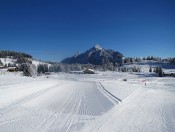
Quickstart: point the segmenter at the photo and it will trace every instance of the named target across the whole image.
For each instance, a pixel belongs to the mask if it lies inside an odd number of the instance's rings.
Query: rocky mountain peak
[[[96,47],[92,47],[92,48],[88,50],[83,53],[77,54],[79,55],[75,55],[72,57],[67,58],[63,60],[62,59],[62,63],[75,64],[73,63],[86,64],[90,64],[99,65],[110,64],[110,63],[114,64],[118,63],[116,64],[121,64],[122,62],[122,60],[123,54],[119,52],[112,50],[102,48],[98,43],[97,45],[94,46]]]
[[[96,44],[95,47],[95,49],[100,50],[104,49],[98,44]]]

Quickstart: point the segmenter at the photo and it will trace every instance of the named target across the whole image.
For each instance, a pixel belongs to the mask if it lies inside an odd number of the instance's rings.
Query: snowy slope
[[[0,58],[0,59],[4,66],[6,64],[7,66],[10,62],[10,64],[14,64],[17,60],[18,59],[4,58]],[[33,63],[36,67],[40,64],[47,64],[49,68],[50,65],[51,67],[51,64],[44,62],[33,59],[30,61],[32,61],[32,65]]]
[[[128,73],[110,72],[98,72],[98,74],[87,75],[81,74],[70,74],[62,73],[50,75],[49,78],[42,76],[34,78],[23,77],[17,74],[12,73],[0,76],[0,132],[11,132],[18,131],[16,132],[33,131],[39,132],[48,131],[70,132],[85,131],[90,132],[94,131],[111,132],[124,132],[137,131],[141,132],[152,131],[160,132],[169,131],[171,132],[175,130],[175,95],[174,97],[175,89],[175,85],[174,78],[169,78],[147,77]],[[122,80],[127,77],[127,82]]]
[[[40,64],[47,64],[49,68],[51,65],[51,64],[44,62],[36,60],[32,60],[32,64],[35,64],[33,65],[38,66]]]
[[[0,87],[0,101],[1,99],[0,106],[1,117],[0,120],[0,131],[14,131],[14,127],[18,131],[75,131],[83,129],[83,125],[88,125],[91,121],[101,116],[113,107],[114,107],[115,103],[109,99],[109,97],[104,95],[101,91],[98,90],[98,85],[94,82],[80,82],[68,80],[50,79],[46,80],[44,79],[37,82],[30,81],[30,79],[28,83],[23,83],[16,85],[4,85]]]
[[[17,60],[18,59],[5,58],[0,58],[1,62],[5,65],[5,64],[8,65],[9,63],[14,64]]]
[[[149,131],[150,132],[166,132],[164,131],[173,132],[175,129],[175,95],[174,97],[175,89],[175,84],[172,79],[167,79],[165,80],[155,80],[151,83],[149,83],[149,86],[144,88],[138,89],[131,94],[130,96],[123,100],[123,103],[117,107],[116,108],[116,113],[111,116],[109,120],[104,123],[101,127],[93,131],[112,131],[117,132],[115,131],[134,132],[136,131],[141,132],[139,131],[145,132]],[[166,81],[170,81],[171,85],[165,86],[166,85],[170,83]]]

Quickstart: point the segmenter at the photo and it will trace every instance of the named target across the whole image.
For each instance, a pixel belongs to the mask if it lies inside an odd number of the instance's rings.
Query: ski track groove
[[[68,97],[69,98],[66,104],[61,111],[60,113],[59,111],[59,115],[55,117],[54,121],[46,128],[46,131],[49,131],[49,127],[50,129],[54,124],[56,122],[60,121],[57,125],[60,129],[65,128],[63,127],[67,126],[67,124],[69,124],[69,128],[70,128],[72,124],[75,119],[75,118],[78,114],[79,110],[77,113],[77,103],[80,104],[82,103],[78,101],[81,101],[81,93],[82,95],[81,91],[80,93],[77,87],[74,91],[73,89],[73,94]],[[76,103],[72,103],[72,101],[75,97],[77,99],[74,102]],[[79,94],[78,98],[77,96],[77,92],[79,92]],[[78,104],[78,108],[80,107]],[[67,108],[69,107],[72,109]]]
[[[68,122],[71,122],[72,117],[74,113],[73,112],[77,109],[75,107],[77,103],[77,100],[76,100],[74,105],[73,105],[71,110],[70,111],[70,112],[65,115],[66,117],[65,116],[64,120],[62,124],[60,124],[60,128],[64,128],[65,127],[69,125],[66,125],[70,123]]]
[[[67,106],[68,108],[71,104],[72,99],[73,100],[75,93],[76,95],[76,89],[75,91],[73,90],[72,94],[69,96],[67,101],[66,101],[64,106],[57,116],[55,116],[55,118],[52,123],[48,126],[47,125],[46,131],[58,120],[63,121],[61,120],[65,121],[62,119],[67,118],[63,116],[66,116],[71,112],[67,110]],[[60,122],[59,124],[61,124]]]
[[[115,114],[115,109],[111,110],[113,111],[109,111],[111,112],[106,115],[104,115],[104,117],[98,121],[97,125],[96,125],[89,130],[90,131],[92,132],[93,130],[95,132],[99,130],[105,123],[105,121],[106,123],[108,119],[110,115],[111,117],[114,112]],[[118,104],[120,100],[118,100],[117,96],[115,99],[112,95],[111,97],[111,93],[110,95],[100,82],[96,82],[97,86],[98,86],[99,92],[101,92],[105,97],[105,94],[108,99],[111,99],[112,102],[116,105],[118,105]]]
[[[101,83],[100,81],[99,83],[101,87],[101,89],[102,87],[104,91],[112,97],[110,98],[113,98],[120,102],[122,102],[122,100],[115,96],[107,90],[105,88]]]
[[[172,112],[165,111],[163,108],[160,108],[159,111],[160,114],[162,119],[163,125],[163,131],[164,129],[167,130],[170,128],[174,128],[175,130],[175,122],[171,122],[168,117],[173,116],[174,116],[175,119],[175,114],[173,115],[169,115],[169,113],[174,113]],[[167,106],[171,108],[170,109],[168,109],[172,111],[172,107],[169,105]]]
[[[67,105],[65,105],[60,113],[52,122],[46,129],[47,132],[48,130],[49,132],[50,128],[54,128],[54,125],[57,124],[57,126],[60,130],[64,128],[68,128],[64,131],[71,131],[71,128],[75,120],[81,121],[80,120],[79,115],[83,115],[83,117],[80,117],[87,122],[89,120],[93,120],[87,117],[96,115],[100,116],[102,114],[99,114],[96,110],[94,105],[90,104],[90,102],[88,102],[88,97],[85,92],[86,88],[76,88],[71,96],[73,97],[67,100],[70,100],[68,101],[67,101]],[[91,87],[90,87],[92,91],[96,93],[93,93],[96,95],[94,99],[100,106],[103,110],[107,109],[102,105],[100,101],[99,96],[104,95],[99,90],[95,89],[95,92],[92,86],[94,84],[92,83]],[[101,94],[99,95],[98,96],[97,92],[100,92]],[[78,126],[75,127],[79,130]],[[98,86],[97,84],[94,85]],[[78,97],[77,95],[78,92]]]
[[[60,108],[61,110],[62,111],[58,112],[58,116],[56,113],[55,118],[55,120],[49,125],[51,126],[55,121],[58,117],[59,119],[59,115],[60,117],[63,111],[66,107],[67,106],[68,106],[71,100],[72,97],[73,99],[73,93],[76,92],[72,90],[72,94],[71,92],[70,96],[68,96],[66,100],[62,105]],[[47,126],[48,124],[47,125],[48,119],[49,121],[52,117],[53,115],[52,113],[50,117],[49,115],[49,118],[45,120],[45,122],[37,128],[37,130],[41,128],[43,128]],[[48,129],[49,127],[50,126],[47,127]]]
[[[79,110],[80,112],[81,101],[82,95],[82,91],[83,89],[81,87],[81,92],[79,94],[79,99],[77,100],[79,100],[77,109],[76,110],[76,111],[72,117],[73,117],[66,131],[67,132],[68,132],[76,117],[76,115],[78,115]]]
[[[31,128],[35,131],[65,131],[67,132],[73,130],[71,129],[75,129],[80,132],[83,127],[84,126],[78,125],[83,122],[83,124],[87,125],[94,120],[95,117],[98,117],[102,115],[104,111],[107,111],[107,106],[101,102],[101,99],[106,98],[106,100],[114,104],[111,99],[112,97],[107,94],[100,86],[99,83],[94,82],[90,82],[89,87],[77,87],[73,88],[66,99],[61,105],[59,108],[59,112],[52,113],[48,114],[48,117],[37,126],[31,126]],[[1,108],[0,107],[0,111],[6,112],[18,107],[15,107],[41,95],[46,93],[51,90],[56,88],[61,84],[56,84],[56,85],[49,87],[34,93],[27,96],[14,101],[14,102],[8,105]],[[93,129],[97,128],[102,125],[105,119],[103,118],[102,122],[100,119],[99,124]],[[15,118],[14,120],[3,122],[0,125],[3,125],[4,123],[15,122]],[[17,118],[17,120],[21,120],[21,118]],[[76,124],[73,123],[76,121]],[[43,114],[45,113],[40,113]]]

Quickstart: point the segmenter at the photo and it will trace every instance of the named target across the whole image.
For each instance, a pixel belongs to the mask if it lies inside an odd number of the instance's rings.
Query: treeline
[[[157,73],[159,77],[167,76],[174,77],[175,77],[175,73],[164,73],[164,71],[163,71],[161,66],[156,66],[158,67],[150,67],[149,72],[153,72]]]
[[[134,66],[132,67],[120,67],[116,68],[119,69],[116,71],[123,72],[141,72],[141,68],[139,67]]]
[[[40,75],[40,73],[51,72],[64,72],[77,71],[81,71],[85,69],[90,69],[99,70],[103,70],[103,68],[105,68],[104,70],[108,69],[109,68],[105,67],[89,64],[70,64],[56,63],[57,64],[53,64],[49,66],[47,65],[49,64],[39,64],[37,68],[37,71]]]
[[[159,57],[149,56],[147,57],[143,57],[143,60],[148,60],[159,61],[163,60]]]
[[[128,72],[140,72],[142,68],[134,66],[132,67],[125,67],[119,66],[121,67],[115,67],[112,63],[110,64],[106,64],[101,66],[101,65],[84,64],[72,64],[56,63],[58,64],[54,64],[50,66],[49,66],[46,64],[39,64],[37,68],[37,71],[40,75],[40,73],[51,72],[64,72],[77,71],[81,71],[87,69],[93,69],[97,71],[111,71]]]
[[[156,66],[158,67],[150,67],[149,70],[150,73],[153,72],[157,73],[159,77],[161,77],[165,76],[165,73],[163,71],[161,66]]]
[[[129,57],[125,58],[123,63],[130,63],[137,62],[141,62],[142,59],[137,57]]]
[[[67,64],[59,63],[61,64],[54,65],[50,67],[51,72],[53,70],[54,72],[56,68],[56,71],[61,71],[65,72],[74,71],[79,71],[87,69],[93,69],[97,71],[117,71],[117,69],[118,67],[113,65],[113,63],[109,63],[101,65],[85,64]]]
[[[31,58],[32,60],[32,56],[28,54],[20,52],[10,51],[0,51],[0,58],[8,58],[8,57],[13,59],[17,59],[22,57],[25,58]]]
[[[170,63],[174,63],[175,65],[175,57],[173,58],[169,58],[169,61]]]
[[[144,58],[136,57],[126,57],[123,61],[123,63],[128,63],[141,62],[143,60],[156,61],[160,61],[158,62],[163,61],[166,59],[161,59],[160,57],[149,56],[147,57],[142,57]],[[168,59],[165,60],[167,60],[168,61]],[[170,59],[169,61],[170,62]]]
[[[141,62],[142,60],[155,61],[162,62],[166,62],[175,63],[175,57],[171,58],[161,59],[163,58],[153,56],[150,56],[146,57],[142,57],[144,58],[136,57],[127,57],[124,59],[124,63],[130,63],[137,62]]]

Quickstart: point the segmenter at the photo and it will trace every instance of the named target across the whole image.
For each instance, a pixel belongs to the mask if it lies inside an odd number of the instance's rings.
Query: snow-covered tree
[[[44,73],[49,71],[48,66],[47,64],[39,64],[37,68],[37,72],[40,73]]]
[[[33,64],[28,63],[24,63],[20,66],[22,66],[23,74],[26,76],[32,76],[33,77],[37,75],[37,69],[35,65]]]

